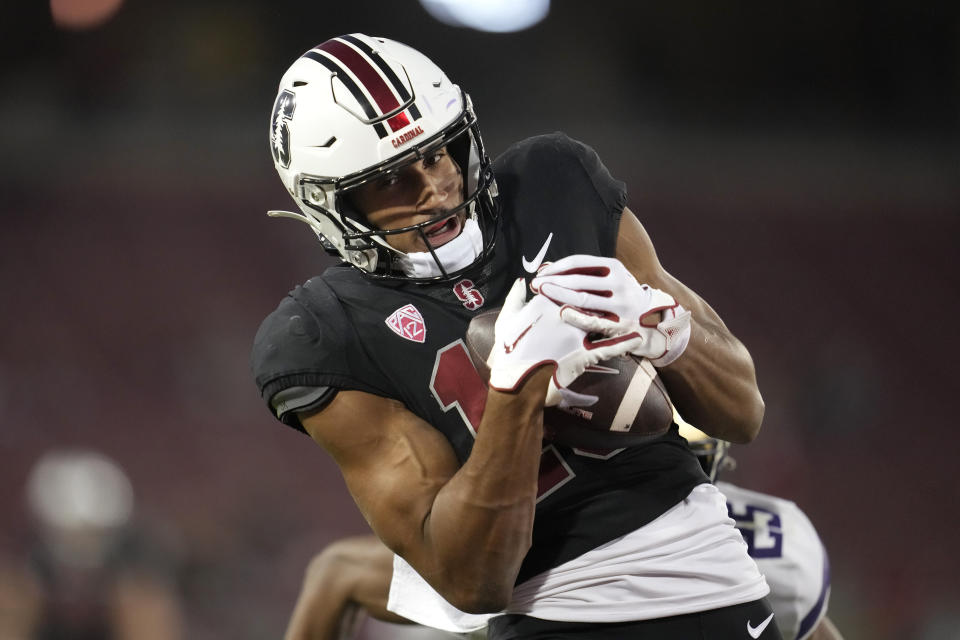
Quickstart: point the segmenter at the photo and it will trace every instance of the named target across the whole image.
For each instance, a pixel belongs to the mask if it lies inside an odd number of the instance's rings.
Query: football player
[[[0,639],[56,639],[175,640],[185,637],[185,621],[182,602],[175,587],[174,559],[160,536],[137,518],[134,491],[129,477],[117,462],[97,450],[59,448],[45,452],[31,467],[24,491],[31,518],[28,572],[4,561],[6,554],[0,554]]]
[[[827,552],[809,518],[794,502],[743,488],[717,479],[719,471],[733,462],[727,453],[730,444],[707,435],[675,415],[679,430],[701,462],[706,473],[726,497],[729,514],[735,521],[748,546],[749,554],[754,558],[770,587],[769,601],[775,613],[775,620],[785,640],[841,640],[840,633],[826,615],[830,591],[830,565]]]
[[[543,407],[590,402],[566,387],[591,364],[627,353],[651,360],[683,415],[720,439],[748,443],[758,431],[764,410],[750,355],[703,299],[664,270],[639,219],[626,206],[626,186],[612,177],[591,148],[560,133],[521,140],[491,162],[486,153],[470,97],[423,54],[395,41],[355,34],[330,39],[298,57],[282,78],[269,125],[275,168],[300,211],[271,213],[305,222],[340,264],[296,287],[260,325],[251,357],[253,373],[264,401],[279,420],[308,434],[335,458],[353,498],[378,537],[448,602],[466,613],[497,613],[489,622],[490,638],[579,637],[601,638],[642,637],[778,638],[764,580],[727,515],[723,499],[675,428],[643,445],[597,455],[543,440]],[[462,340],[470,319],[484,309],[499,308],[488,384],[477,375]]]

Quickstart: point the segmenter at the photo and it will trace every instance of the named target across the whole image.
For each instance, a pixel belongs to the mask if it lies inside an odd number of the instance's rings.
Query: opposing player
[[[730,459],[727,455],[728,443],[709,436],[676,416],[680,433],[689,443],[707,473],[727,499],[728,511],[747,544],[750,555],[754,558],[770,587],[769,601],[775,613],[775,620],[785,640],[841,640],[840,634],[826,615],[830,591],[830,565],[827,552],[809,518],[793,501],[746,489],[717,479],[719,472]]]
[[[273,212],[306,222],[341,263],[293,290],[259,328],[252,355],[252,369],[263,398],[280,421],[307,433],[333,456],[355,501],[379,538],[450,603],[466,613],[498,613],[489,623],[490,638],[577,637],[663,637],[778,638],[764,581],[727,516],[724,501],[674,428],[643,446],[603,453],[576,450],[543,441],[543,406],[580,402],[566,387],[591,364],[628,352],[652,361],[684,416],[718,437],[742,443],[755,437],[764,411],[750,355],[705,301],[662,269],[647,233],[626,205],[626,187],[611,176],[592,149],[559,133],[522,140],[491,163],[484,149],[470,98],[424,55],[397,42],[354,34],[325,41],[296,60],[282,79],[269,126],[275,166],[300,212]],[[462,338],[475,313],[499,306],[489,386],[475,373]]]

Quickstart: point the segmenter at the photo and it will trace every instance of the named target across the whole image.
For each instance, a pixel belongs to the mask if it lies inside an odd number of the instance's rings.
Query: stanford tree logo
[[[272,153],[275,161],[284,168],[288,168],[290,164],[290,134],[288,124],[293,115],[295,107],[295,94],[288,90],[283,90],[277,97],[272,114],[271,141]]]

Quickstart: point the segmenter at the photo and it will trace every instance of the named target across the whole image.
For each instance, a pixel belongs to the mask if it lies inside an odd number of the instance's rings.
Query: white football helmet
[[[674,420],[679,428],[679,434],[686,439],[692,451],[696,454],[701,465],[711,482],[715,482],[721,469],[733,469],[737,466],[735,460],[727,454],[730,446],[729,442],[712,437],[687,422],[674,409]]]
[[[293,63],[281,80],[270,121],[270,142],[274,163],[285,187],[300,207],[301,212],[271,211],[269,215],[295,218],[310,225],[327,251],[375,278],[429,281],[452,279],[484,262],[493,250],[498,214],[496,185],[469,96],[449,80],[442,70],[420,52],[395,41],[354,34],[333,38],[309,50]],[[352,189],[400,169],[445,146],[463,175],[463,204],[425,222],[386,232],[371,227],[362,215],[351,209],[344,195]],[[466,210],[466,223],[460,236],[435,250],[425,238],[425,229],[459,211]],[[391,247],[384,236],[414,231],[422,235],[429,252],[408,255]]]

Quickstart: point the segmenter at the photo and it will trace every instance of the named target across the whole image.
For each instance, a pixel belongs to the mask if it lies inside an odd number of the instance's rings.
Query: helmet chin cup
[[[493,251],[499,214],[496,187],[469,96],[447,78],[443,71],[421,53],[396,41],[350,33],[321,43],[297,59],[282,77],[270,121],[270,144],[276,170],[303,214],[273,212],[269,215],[295,218],[310,225],[327,251],[373,278],[423,282],[450,279],[483,263]],[[389,245],[383,231],[370,228],[365,219],[346,206],[345,193],[423,158],[441,147],[447,148],[463,175],[463,197],[468,213],[476,218],[483,235],[483,252],[465,269],[431,278],[410,277],[401,267],[405,255]],[[423,232],[416,224],[407,230]]]

